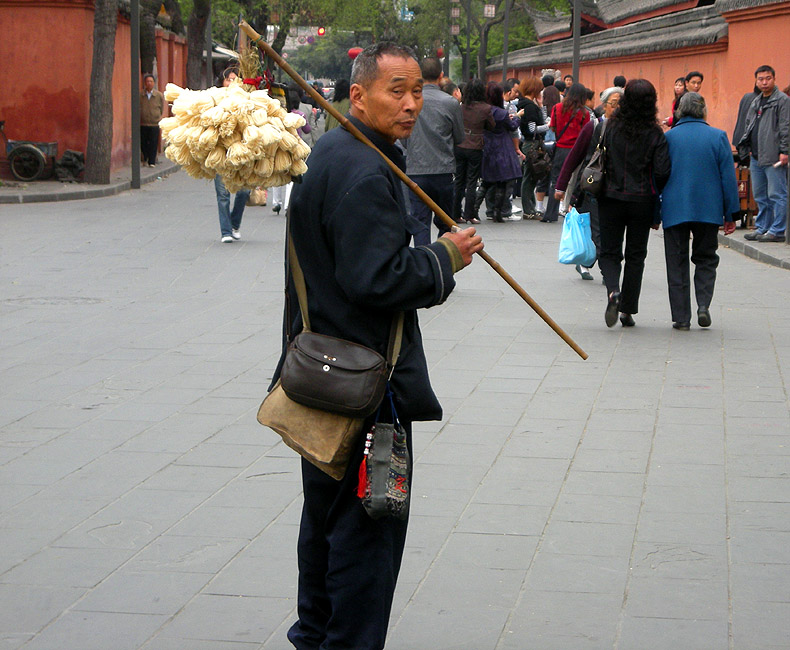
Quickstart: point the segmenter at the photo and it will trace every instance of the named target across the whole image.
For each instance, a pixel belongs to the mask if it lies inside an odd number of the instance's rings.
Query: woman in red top
[[[560,203],[554,198],[555,185],[565,159],[573,146],[583,127],[590,120],[590,114],[585,107],[586,99],[586,88],[580,83],[574,83],[566,92],[565,97],[561,104],[556,104],[551,111],[550,129],[556,134],[556,141],[550,178],[547,207],[542,222],[557,222]]]

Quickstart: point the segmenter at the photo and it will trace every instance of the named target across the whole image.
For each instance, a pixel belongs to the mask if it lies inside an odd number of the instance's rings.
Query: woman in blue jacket
[[[724,234],[731,234],[735,228],[734,218],[739,215],[739,199],[731,149],[725,133],[705,123],[707,112],[704,99],[699,93],[691,92],[684,94],[679,103],[675,128],[666,133],[671,163],[671,174],[662,194],[662,216],[669,297],[674,329],[689,330],[691,317],[689,267],[689,241],[692,236],[691,259],[695,266],[694,281],[698,323],[703,328],[711,325],[710,309],[719,258],[716,252],[718,244],[718,229],[724,224]]]

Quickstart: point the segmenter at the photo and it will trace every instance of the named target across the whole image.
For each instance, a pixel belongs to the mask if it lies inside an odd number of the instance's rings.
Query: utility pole
[[[509,36],[509,15],[511,0],[505,0],[505,11],[503,37],[502,78],[503,84],[507,79],[508,42]]]
[[[141,188],[140,165],[141,148],[140,135],[140,10],[139,1],[131,1],[130,5],[131,11],[130,17],[131,61],[130,73],[131,93],[131,124],[132,128],[131,139],[132,156],[131,163],[131,189],[137,189]]]
[[[468,5],[466,9],[467,26],[466,27],[466,53],[463,64],[463,80],[465,83],[469,81],[470,73],[470,43],[471,21],[471,0],[468,0]]]
[[[575,83],[579,82],[580,41],[581,9],[581,0],[574,0],[573,11],[573,53],[572,72],[574,84]]]
[[[213,75],[213,55],[212,21],[211,12],[210,10],[209,12],[206,23],[205,43],[206,53],[206,59],[205,80],[206,88],[210,88],[214,84]]]

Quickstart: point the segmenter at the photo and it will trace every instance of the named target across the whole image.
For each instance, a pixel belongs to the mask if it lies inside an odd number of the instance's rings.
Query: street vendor
[[[378,153],[358,140],[345,128],[334,129],[321,138],[314,148],[302,183],[294,187],[291,202],[291,236],[305,277],[310,319],[316,332],[353,341],[385,354],[393,315],[404,311],[403,345],[391,382],[397,411],[411,441],[411,421],[441,419],[442,409],[430,385],[416,310],[442,304],[456,285],[452,275],[468,265],[484,244],[473,228],[448,233],[429,245],[412,248],[406,227],[408,214],[400,181]],[[300,650],[328,648],[380,649],[384,647],[392,600],[404,548],[407,521],[390,517],[374,520],[368,516],[357,494],[357,471],[363,456],[363,440],[361,436],[344,479],[337,481],[302,459],[304,502],[298,544],[298,618],[287,634],[292,644]],[[410,49],[385,41],[366,48],[354,61],[350,86],[351,122],[403,170],[405,160],[394,142],[410,135],[421,109],[423,80],[417,60]],[[291,333],[303,328],[295,290],[290,284]]]

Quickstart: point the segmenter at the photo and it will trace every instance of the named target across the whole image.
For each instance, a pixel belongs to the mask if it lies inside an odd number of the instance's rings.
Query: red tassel
[[[366,454],[359,466],[358,478],[358,482],[357,495],[360,499],[364,499],[366,495],[367,474],[366,463]]]

